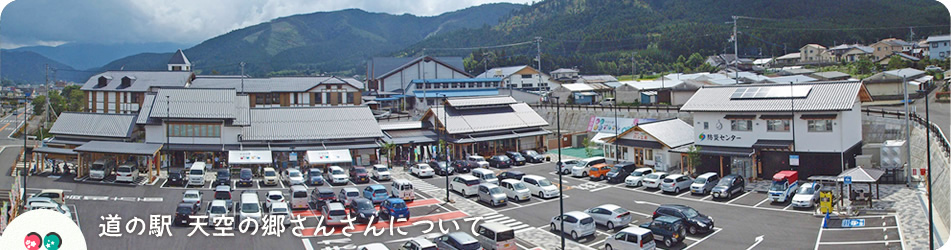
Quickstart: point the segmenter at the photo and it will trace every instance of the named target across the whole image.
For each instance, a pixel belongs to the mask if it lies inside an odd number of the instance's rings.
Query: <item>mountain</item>
[[[42,84],[46,79],[46,65],[52,68],[62,69],[65,78],[57,75],[57,79],[64,80],[76,80],[71,71],[74,69],[69,66],[43,56],[34,52],[26,51],[8,51],[4,50],[0,52],[0,77],[20,83],[35,83]],[[53,79],[53,76],[51,72],[50,78]]]
[[[363,74],[363,65],[367,58],[391,53],[431,36],[466,28],[474,28],[495,25],[503,17],[525,5],[501,3],[477,6],[429,17],[375,13],[354,9],[306,14],[278,18],[271,21],[232,31],[205,41],[184,51],[196,71],[206,74],[240,74],[240,62],[246,62],[245,73],[255,76],[327,73],[348,75]],[[100,70],[116,70],[123,66],[127,70],[163,70],[172,50],[167,53],[158,54],[146,53],[119,59],[104,65]]]
[[[550,71],[560,67],[579,67],[584,74],[630,74],[632,69],[631,56],[634,52],[638,72],[678,71],[677,63],[684,64],[693,53],[698,53],[704,57],[718,53],[733,53],[733,42],[729,41],[733,30],[732,16],[738,16],[739,54],[743,57],[770,57],[798,51],[801,46],[812,42],[830,46],[843,43],[873,43],[883,38],[892,37],[907,39],[910,26],[914,26],[915,39],[919,40],[933,34],[947,34],[950,13],[940,2],[929,0],[893,1],[889,0],[868,0],[858,1],[836,0],[737,0],[729,1],[707,0],[674,1],[666,0],[546,0],[518,10],[495,26],[461,30],[434,35],[393,55],[418,55],[423,48],[447,48],[490,46],[530,42],[536,37],[542,37],[541,45],[543,70]],[[535,42],[524,45],[488,50],[468,51],[427,51],[428,55],[447,56],[467,56],[466,68],[478,74],[482,71],[483,52],[489,52],[488,67],[503,65],[533,64],[536,53]]]
[[[174,51],[181,48],[187,48],[193,46],[193,44],[182,44],[176,43],[162,42],[160,43],[111,44],[69,43],[53,47],[49,46],[34,46],[17,48],[10,50],[15,52],[27,51],[31,51],[70,66],[76,69],[89,69],[101,67],[101,66],[117,59],[141,53]]]

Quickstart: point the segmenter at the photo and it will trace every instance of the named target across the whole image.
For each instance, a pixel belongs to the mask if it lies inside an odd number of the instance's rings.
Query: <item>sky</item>
[[[205,40],[234,30],[290,15],[355,8],[376,12],[430,16],[487,3],[504,2],[532,4],[532,0],[130,0],[15,0],[0,0],[0,6],[5,6],[0,14],[0,48],[8,49],[25,46],[40,45],[54,46],[71,42],[111,44],[124,43],[166,42],[196,44]]]

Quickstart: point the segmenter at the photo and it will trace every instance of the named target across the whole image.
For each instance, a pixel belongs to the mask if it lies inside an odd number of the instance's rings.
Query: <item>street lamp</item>
[[[560,126],[560,98],[556,96],[552,96],[555,100],[556,110],[556,117],[557,129],[556,133],[558,142],[556,146],[557,148],[558,157],[557,168],[559,172],[558,174],[559,188],[559,216],[564,216],[563,189],[563,182],[562,165],[563,165],[562,161],[561,142],[562,142]],[[561,245],[561,249],[565,249],[565,244],[564,231],[560,235]],[[564,227],[564,222],[563,218],[559,220],[561,224],[560,227],[563,231]]]
[[[445,159],[445,174],[446,194],[446,202],[450,202],[449,176],[450,167],[448,153],[448,139],[449,137],[447,125],[448,119],[448,112],[446,103],[447,99],[446,94],[440,94],[443,98],[443,111],[444,115],[443,126],[443,132],[445,138],[444,141],[445,145],[443,145],[443,156]]]
[[[617,137],[619,134],[619,126],[617,112],[618,112],[617,103],[617,96],[616,92],[617,86],[612,89],[613,101],[614,117],[615,125],[614,123],[615,131],[615,154],[614,152],[615,163],[616,165],[619,161],[620,163],[620,159],[619,152],[620,154],[619,145],[616,140],[618,139]]]
[[[166,162],[165,166],[167,171],[170,170],[171,162],[170,155],[170,151],[169,147],[170,143],[169,127],[170,127],[169,121],[170,115],[170,106],[169,108],[170,102],[170,96],[166,94],[166,118],[165,123],[166,127],[165,136],[166,134],[165,154]]]
[[[24,92],[23,100],[24,106],[24,110],[23,112],[24,118],[22,135],[24,139],[23,156],[24,165],[23,170],[23,181],[22,202],[25,202],[27,198],[26,194],[27,186],[27,178],[29,173],[28,170],[29,164],[27,161],[27,140],[26,142],[28,124],[27,122],[29,117],[28,114],[29,109],[28,108],[27,98],[28,93]]]
[[[926,132],[927,172],[926,179],[927,190],[928,206],[929,243],[930,249],[934,249],[934,243],[933,210],[931,182],[931,178],[930,174],[932,173],[931,164],[931,139],[930,134],[931,128],[929,106],[928,102],[929,86],[926,85],[925,90],[919,90],[919,94],[924,94],[925,108]]]

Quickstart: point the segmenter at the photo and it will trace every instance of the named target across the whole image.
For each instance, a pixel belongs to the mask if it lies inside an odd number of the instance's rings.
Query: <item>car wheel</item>
[[[697,232],[697,230],[695,226],[690,226],[689,229],[690,234],[695,235]]]
[[[577,241],[578,240],[578,236],[576,232],[572,231],[571,233],[571,237],[572,239]]]
[[[556,231],[556,227],[554,223],[551,223],[550,226],[550,231]]]
[[[724,197],[728,200],[731,199],[732,195],[732,193],[730,192],[726,192],[726,197]]]
[[[673,241],[669,238],[668,238],[664,240],[664,244],[669,248],[673,246]]]
[[[613,222],[608,222],[607,224],[607,228],[610,230],[614,230],[614,226]]]
[[[606,244],[604,248],[606,250],[613,250],[612,246],[610,244]]]
[[[467,191],[464,189],[463,188],[462,193],[464,197],[468,197]]]
[[[680,193],[680,191],[679,186],[677,189],[676,187],[674,193]]]
[[[543,193],[540,191],[538,194],[539,199],[540,198],[543,198]]]

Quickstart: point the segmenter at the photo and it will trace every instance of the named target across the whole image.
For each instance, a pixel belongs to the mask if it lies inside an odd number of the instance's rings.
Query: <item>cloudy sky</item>
[[[11,48],[34,45],[57,45],[68,42],[102,43],[106,44],[155,42],[196,43],[232,30],[260,23],[279,17],[297,14],[355,8],[376,12],[430,16],[486,3],[500,2],[531,3],[531,0],[131,0],[15,0],[0,0],[0,5],[9,2],[0,15],[0,48]]]

